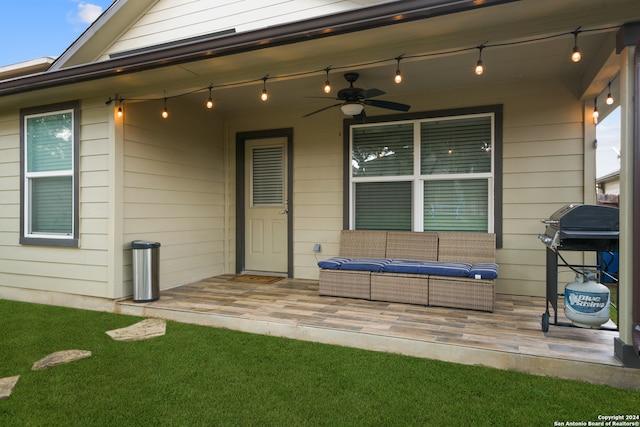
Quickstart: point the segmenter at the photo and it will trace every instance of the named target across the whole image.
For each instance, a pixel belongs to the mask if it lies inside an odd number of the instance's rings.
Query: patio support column
[[[123,212],[124,166],[124,129],[126,116],[118,117],[117,112],[117,107],[123,107],[121,102],[110,106],[109,116],[110,138],[109,168],[110,172],[109,177],[109,203],[108,228],[109,250],[108,275],[109,297],[117,299],[132,295],[131,277],[125,280],[123,271],[125,262],[124,263]]]
[[[620,80],[621,116],[621,156],[620,227],[621,232],[620,239],[619,337],[614,340],[614,355],[626,366],[640,368],[640,359],[638,345],[638,336],[640,332],[636,330],[640,321],[640,266],[634,261],[640,254],[640,78],[640,62],[638,45],[640,41],[640,22],[623,25],[617,36],[617,52],[620,56],[621,65]]]

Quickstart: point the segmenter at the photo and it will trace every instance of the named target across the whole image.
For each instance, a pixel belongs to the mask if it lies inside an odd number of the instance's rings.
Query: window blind
[[[491,155],[490,150],[492,139],[491,117],[486,116],[444,120],[429,121],[421,123],[421,174],[454,174],[491,172]]]
[[[400,124],[355,128],[353,132],[352,170],[353,176],[386,176],[409,175],[413,174],[413,123]]]
[[[355,184],[355,228],[369,230],[405,230],[410,231],[412,227],[412,182],[403,181],[401,182],[364,182]]]
[[[252,155],[252,202],[253,206],[278,206],[284,203],[283,195],[284,179],[284,147],[274,147],[254,148]]]
[[[62,177],[36,178],[30,180],[31,188],[30,194],[31,198],[30,202],[31,208],[31,228],[30,233],[43,234],[61,234],[70,235],[72,232],[72,221],[73,217],[72,202],[72,177]]]
[[[488,231],[488,181],[484,179],[477,179],[473,180],[437,180],[424,182],[424,230],[433,231]]]

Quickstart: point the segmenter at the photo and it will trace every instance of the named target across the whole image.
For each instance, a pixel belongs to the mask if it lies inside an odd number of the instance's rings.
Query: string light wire
[[[391,58],[383,59],[360,63],[299,72],[274,76],[267,75],[260,78],[217,85],[211,85],[175,95],[156,98],[113,98],[109,97],[106,104],[116,101],[121,105],[123,101],[146,101],[163,100],[165,104],[165,111],[167,100],[192,94],[213,90],[213,88],[225,88],[241,86],[252,84],[259,82],[263,82],[263,91],[261,94],[261,99],[265,95],[266,89],[266,79],[273,80],[286,79],[300,77],[322,73],[326,73],[328,83],[328,70],[335,71],[365,67],[395,61],[397,65],[397,73],[399,70],[399,63],[401,59],[420,59],[432,57],[438,57],[461,53],[469,52],[480,49],[480,53],[485,49],[526,44],[569,36],[574,36],[574,51],[577,46],[577,35],[581,33],[598,33],[620,28],[619,24],[618,26],[612,26],[589,29],[582,29],[579,27],[572,31],[565,32],[544,36],[509,42],[489,43],[487,42],[479,46],[468,47],[443,51],[409,55],[402,55]]]

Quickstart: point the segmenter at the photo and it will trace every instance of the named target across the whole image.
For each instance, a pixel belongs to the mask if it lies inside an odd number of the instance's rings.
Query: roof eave
[[[21,93],[88,81],[206,59],[288,44],[391,25],[508,3],[517,2],[522,0],[408,0],[387,3],[327,16],[270,27],[263,29],[174,46],[133,55],[56,70],[0,82],[0,97]]]

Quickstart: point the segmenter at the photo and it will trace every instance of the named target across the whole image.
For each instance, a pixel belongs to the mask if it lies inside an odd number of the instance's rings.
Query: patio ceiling
[[[266,108],[299,107],[302,114],[333,102],[309,97],[323,96],[324,72],[308,73],[331,67],[330,78],[335,93],[348,84],[341,75],[348,70],[361,73],[356,86],[364,88],[378,88],[388,93],[378,99],[402,101],[403,95],[455,88],[558,77],[576,97],[586,96],[587,84],[605,62],[614,45],[616,29],[580,33],[578,41],[584,60],[575,65],[569,59],[574,40],[571,34],[539,41],[531,40],[568,33],[581,26],[586,30],[620,25],[627,21],[640,19],[640,2],[632,0],[616,0],[603,4],[595,1],[591,7],[584,7],[583,0],[519,0],[511,3],[371,29],[223,56],[211,52],[211,58],[74,84],[85,96],[119,96],[126,99],[173,97],[213,85],[217,111],[224,112],[248,111]],[[476,46],[488,44],[482,55],[486,70],[483,76],[475,76],[473,69],[478,56]],[[22,104],[38,104],[44,93],[39,91],[20,93]],[[395,56],[408,56],[400,62],[404,79],[401,85],[394,84],[392,79],[396,68]],[[260,103],[259,96],[265,75],[270,98],[267,103]],[[70,90],[68,85],[46,89],[51,95],[65,96]],[[209,95],[205,91],[183,97],[191,102],[200,103]],[[368,114],[385,114],[386,110],[371,108]],[[501,47],[490,46],[510,42],[527,42]],[[470,49],[457,53],[450,52],[461,49]],[[419,58],[408,57],[433,54]],[[0,108],[5,101],[0,97]]]

